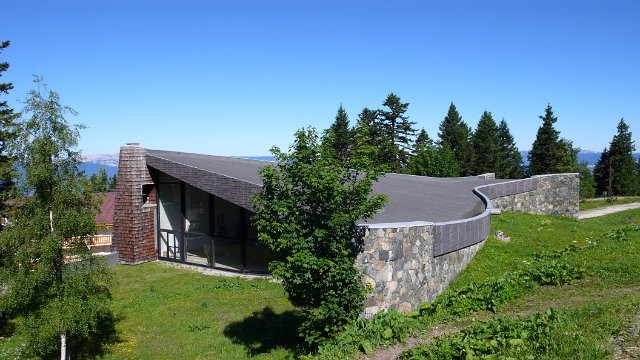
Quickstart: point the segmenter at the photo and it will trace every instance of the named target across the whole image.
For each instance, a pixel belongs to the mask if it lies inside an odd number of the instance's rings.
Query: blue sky
[[[521,150],[529,149],[540,124],[539,118],[548,102],[554,107],[561,135],[583,149],[600,150],[609,143],[621,116],[630,124],[636,143],[640,136],[640,1],[282,1],[50,1],[9,0],[4,2],[0,38],[13,41],[0,58],[12,65],[1,80],[13,81],[15,89],[8,98],[16,106],[30,88],[33,74],[43,75],[50,87],[60,93],[64,102],[80,113],[73,121],[87,125],[79,147],[87,154],[116,152],[125,142],[138,141],[145,147],[224,155],[266,155],[273,144],[286,149],[295,130],[308,124],[324,130],[332,121],[341,102],[354,122],[362,107],[378,107],[390,91],[410,103],[408,115],[433,137],[452,100],[464,118],[474,128],[484,109],[492,112],[497,121],[505,117]]]

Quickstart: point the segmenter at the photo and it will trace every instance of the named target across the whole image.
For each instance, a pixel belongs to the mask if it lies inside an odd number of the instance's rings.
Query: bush
[[[273,257],[269,267],[273,275],[281,280],[290,302],[303,309],[306,318],[299,329],[300,333],[311,347],[316,347],[326,339],[335,336],[363,312],[366,292],[359,270],[355,268],[355,260],[362,247],[362,229],[356,225],[356,221],[369,219],[381,208],[386,200],[384,196],[372,194],[371,186],[381,173],[370,166],[369,153],[356,147],[350,151],[350,158],[345,163],[337,161],[328,150],[320,146],[315,129],[298,131],[290,153],[284,153],[275,147],[271,150],[278,162],[276,166],[265,166],[259,171],[264,187],[253,199],[258,211],[253,219],[257,228],[259,241],[272,251]],[[372,169],[364,172],[352,169]]]
[[[549,308],[545,314],[537,314],[527,319],[502,317],[486,322],[478,322],[468,327],[459,333],[451,335],[447,335],[436,338],[433,344],[428,346],[420,346],[407,351],[399,358],[403,360],[420,359],[459,359],[482,358],[498,358],[497,355],[503,358],[535,359],[537,355],[546,354],[549,350],[553,342],[552,331],[559,321],[557,313]]]

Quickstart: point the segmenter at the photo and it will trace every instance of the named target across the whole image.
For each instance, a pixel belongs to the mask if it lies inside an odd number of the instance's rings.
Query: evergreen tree
[[[352,140],[348,116],[342,105],[340,105],[336,115],[335,120],[330,127],[326,130],[322,141],[324,146],[326,146],[333,156],[339,161],[343,163],[346,162],[349,157],[349,153]]]
[[[382,110],[378,110],[378,114],[380,118],[379,124],[386,139],[383,143],[380,153],[383,163],[387,164],[389,169],[399,172],[403,171],[406,167],[410,158],[412,149],[411,144],[416,131],[413,127],[416,122],[409,121],[409,117],[405,115],[410,103],[403,103],[397,95],[390,93],[382,104],[387,108]]]
[[[599,191],[609,190],[609,181],[611,181],[611,188],[612,192],[609,196],[628,196],[638,194],[638,170],[636,161],[633,155],[635,149],[635,145],[632,139],[632,135],[627,125],[622,118],[617,126],[617,133],[613,138],[610,144],[608,151],[603,153],[597,165],[597,172],[596,179],[598,183],[597,187]]]
[[[529,175],[534,175],[556,173],[569,172],[577,170],[577,149],[573,148],[572,143],[559,137],[559,131],[555,129],[553,125],[559,120],[554,115],[551,105],[548,105],[545,110],[545,115],[538,117],[544,122],[538,130],[536,138],[528,155],[529,161]]]
[[[460,167],[460,176],[467,176],[472,174],[473,158],[473,148],[471,144],[471,130],[467,124],[463,121],[452,101],[450,105],[447,115],[439,126],[439,136],[441,146],[447,147],[453,152],[457,162]]]
[[[92,191],[98,193],[102,193],[110,191],[110,187],[109,178],[103,166],[99,166],[98,171],[92,174],[89,179],[92,189]]]
[[[22,196],[27,201],[17,209],[14,217],[0,234],[0,282],[3,288],[0,300],[0,314],[12,318],[21,316],[20,326],[27,339],[31,356],[49,358],[57,351],[64,360],[71,351],[73,358],[85,358],[98,349],[95,341],[106,340],[104,324],[113,326],[109,302],[110,298],[106,283],[109,278],[104,259],[93,255],[88,247],[91,234],[95,233],[95,215],[97,204],[90,190],[89,182],[78,170],[80,155],[75,149],[78,143],[79,129],[68,124],[64,115],[74,111],[61,105],[58,93],[47,92],[37,79],[38,89],[30,91],[25,102],[24,117],[18,125],[17,136],[11,143],[11,153],[23,172],[20,181]]]
[[[7,101],[0,98],[0,216],[6,218],[8,215],[8,209],[5,202],[9,198],[14,187],[14,178],[17,177],[12,160],[8,153],[7,145],[15,135],[14,130],[14,123],[18,116],[9,105]],[[0,83],[0,95],[7,95],[13,87],[12,83]],[[10,67],[6,61],[0,64],[0,77]],[[5,41],[0,44],[0,53],[11,44],[9,41]],[[0,230],[2,226],[0,223]]]
[[[522,157],[514,141],[506,121],[502,119],[498,126],[497,133],[498,131],[499,146],[497,164],[496,177],[506,179],[519,179],[524,177],[524,172],[522,164]]]
[[[580,198],[584,199],[585,198],[590,198],[595,196],[596,190],[596,184],[592,174],[588,167],[587,162],[581,162],[578,168],[578,172],[580,175]]]
[[[613,195],[609,191],[609,166],[610,168],[609,151],[606,147],[603,150],[599,159],[596,163],[594,167],[593,173],[593,177],[596,184],[596,195],[601,196],[606,191],[609,196]]]
[[[429,136],[423,127],[421,130],[414,143],[414,153],[417,153],[417,151],[420,147],[424,147],[432,145],[433,143],[432,139]]]
[[[116,189],[117,180],[117,176],[115,173],[109,180],[109,191],[115,191]]]
[[[473,160],[473,172],[476,174],[491,173],[496,173],[500,151],[499,139],[497,126],[490,112],[484,111],[480,119],[476,129],[472,136],[472,143],[474,155]]]
[[[366,137],[369,145],[375,148],[375,155],[372,159],[375,166],[380,166],[384,164],[382,157],[379,153],[388,139],[385,138],[382,127],[379,121],[378,111],[369,109],[365,107],[358,116],[358,119],[356,127],[368,130]]]

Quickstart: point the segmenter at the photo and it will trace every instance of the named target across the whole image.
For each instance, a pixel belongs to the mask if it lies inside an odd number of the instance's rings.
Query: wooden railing
[[[91,240],[91,242],[93,246],[98,245],[110,245],[112,241],[112,235],[94,235]]]

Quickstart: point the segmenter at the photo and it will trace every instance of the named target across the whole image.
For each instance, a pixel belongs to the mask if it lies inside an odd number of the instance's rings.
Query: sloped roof
[[[104,198],[101,204],[100,211],[96,216],[96,224],[102,225],[109,224],[113,224],[114,213],[115,199],[115,192],[109,192],[102,194],[97,194],[95,195]]]
[[[486,209],[481,199],[473,193],[474,187],[487,184],[502,182],[506,180],[473,177],[459,178],[437,178],[389,173],[381,177],[373,187],[374,193],[388,195],[390,199],[386,206],[366,223],[391,223],[420,221],[439,222],[458,220],[473,217]],[[191,185],[226,199],[248,209],[252,209],[251,195],[261,187],[261,181],[258,174],[259,167],[275,164],[272,162],[239,158],[157,150],[147,150],[147,165],[162,171]]]

